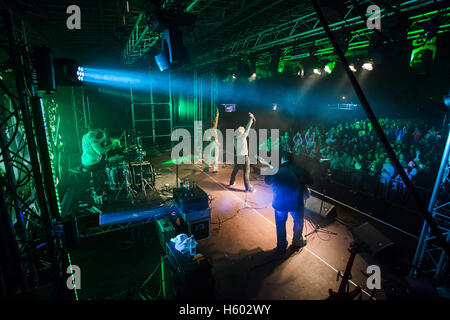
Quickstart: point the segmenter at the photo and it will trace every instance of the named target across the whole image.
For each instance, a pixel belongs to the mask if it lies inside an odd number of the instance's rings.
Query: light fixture
[[[234,73],[233,72],[232,79],[234,80],[238,79],[237,78],[236,74]]]
[[[276,111],[277,109],[277,105],[275,102],[273,105],[273,110]]]
[[[350,64],[349,67],[349,68],[352,72],[356,72],[357,70],[354,64]]]
[[[256,80],[257,76],[255,72],[250,76],[249,81],[253,81]]]
[[[372,71],[374,67],[373,62],[367,62],[363,64],[362,67],[364,69],[370,71]]]
[[[324,70],[326,73],[331,74],[333,70],[335,67],[335,62],[333,61],[334,62],[330,62],[325,65]]]
[[[317,68],[314,68],[313,71],[314,74],[321,75],[321,71]]]
[[[83,67],[78,66],[77,73],[77,78],[79,81],[83,81],[85,73],[84,74],[84,70]]]

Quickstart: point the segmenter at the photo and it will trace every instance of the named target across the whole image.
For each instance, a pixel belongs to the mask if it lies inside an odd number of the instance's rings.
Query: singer
[[[254,115],[251,113],[249,113],[249,120],[245,128],[241,126],[237,128],[237,134],[234,139],[234,145],[236,150],[235,154],[234,163],[234,167],[230,178],[230,182],[229,187],[233,187],[235,185],[235,181],[236,175],[241,168],[244,172],[244,183],[246,192],[255,192],[255,190],[251,184],[249,180],[250,172],[250,164],[248,154],[248,150],[247,137],[252,124],[256,121]]]

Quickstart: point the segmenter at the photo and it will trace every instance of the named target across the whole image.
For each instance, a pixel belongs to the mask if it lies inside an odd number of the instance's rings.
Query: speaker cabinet
[[[311,196],[306,200],[305,205],[305,209],[323,218],[328,218],[336,215],[335,208],[335,206],[330,203],[327,202]]]
[[[187,49],[184,45],[182,36],[182,32],[177,28],[173,27],[174,28],[166,29],[164,30],[162,38],[161,53],[155,56],[155,60],[161,72],[162,71],[175,69],[181,66],[189,61],[189,54]]]
[[[353,235],[355,236],[356,240],[363,244],[362,250],[365,251],[375,259],[377,260],[384,261],[391,258],[395,247],[393,242],[368,222],[366,222],[352,230]]]

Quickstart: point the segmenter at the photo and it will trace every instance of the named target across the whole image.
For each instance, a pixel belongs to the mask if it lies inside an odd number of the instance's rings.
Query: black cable
[[[370,105],[357,81],[355,76],[349,67],[346,57],[337,43],[319,6],[316,0],[311,0],[315,10],[337,54],[344,66],[346,72],[358,97],[365,112],[378,135],[388,155],[413,198],[423,217],[426,221],[432,232],[436,237],[448,256],[450,256],[450,246],[440,232],[436,223],[426,208],[424,203],[422,200],[420,195],[403,169],[394,151],[390,145]]]

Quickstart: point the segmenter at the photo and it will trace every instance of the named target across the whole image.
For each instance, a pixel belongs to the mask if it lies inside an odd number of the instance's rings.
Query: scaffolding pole
[[[428,209],[436,223],[448,242],[450,241],[450,201],[448,189],[450,165],[450,131],[448,130],[447,140],[437,177],[434,186],[432,195],[429,204]],[[413,266],[410,272],[410,277],[414,278],[418,276],[419,271],[428,274],[432,274],[435,280],[440,280],[444,273],[447,263],[447,258],[443,247],[436,241],[436,237],[433,235],[427,222],[425,220],[413,262]]]

